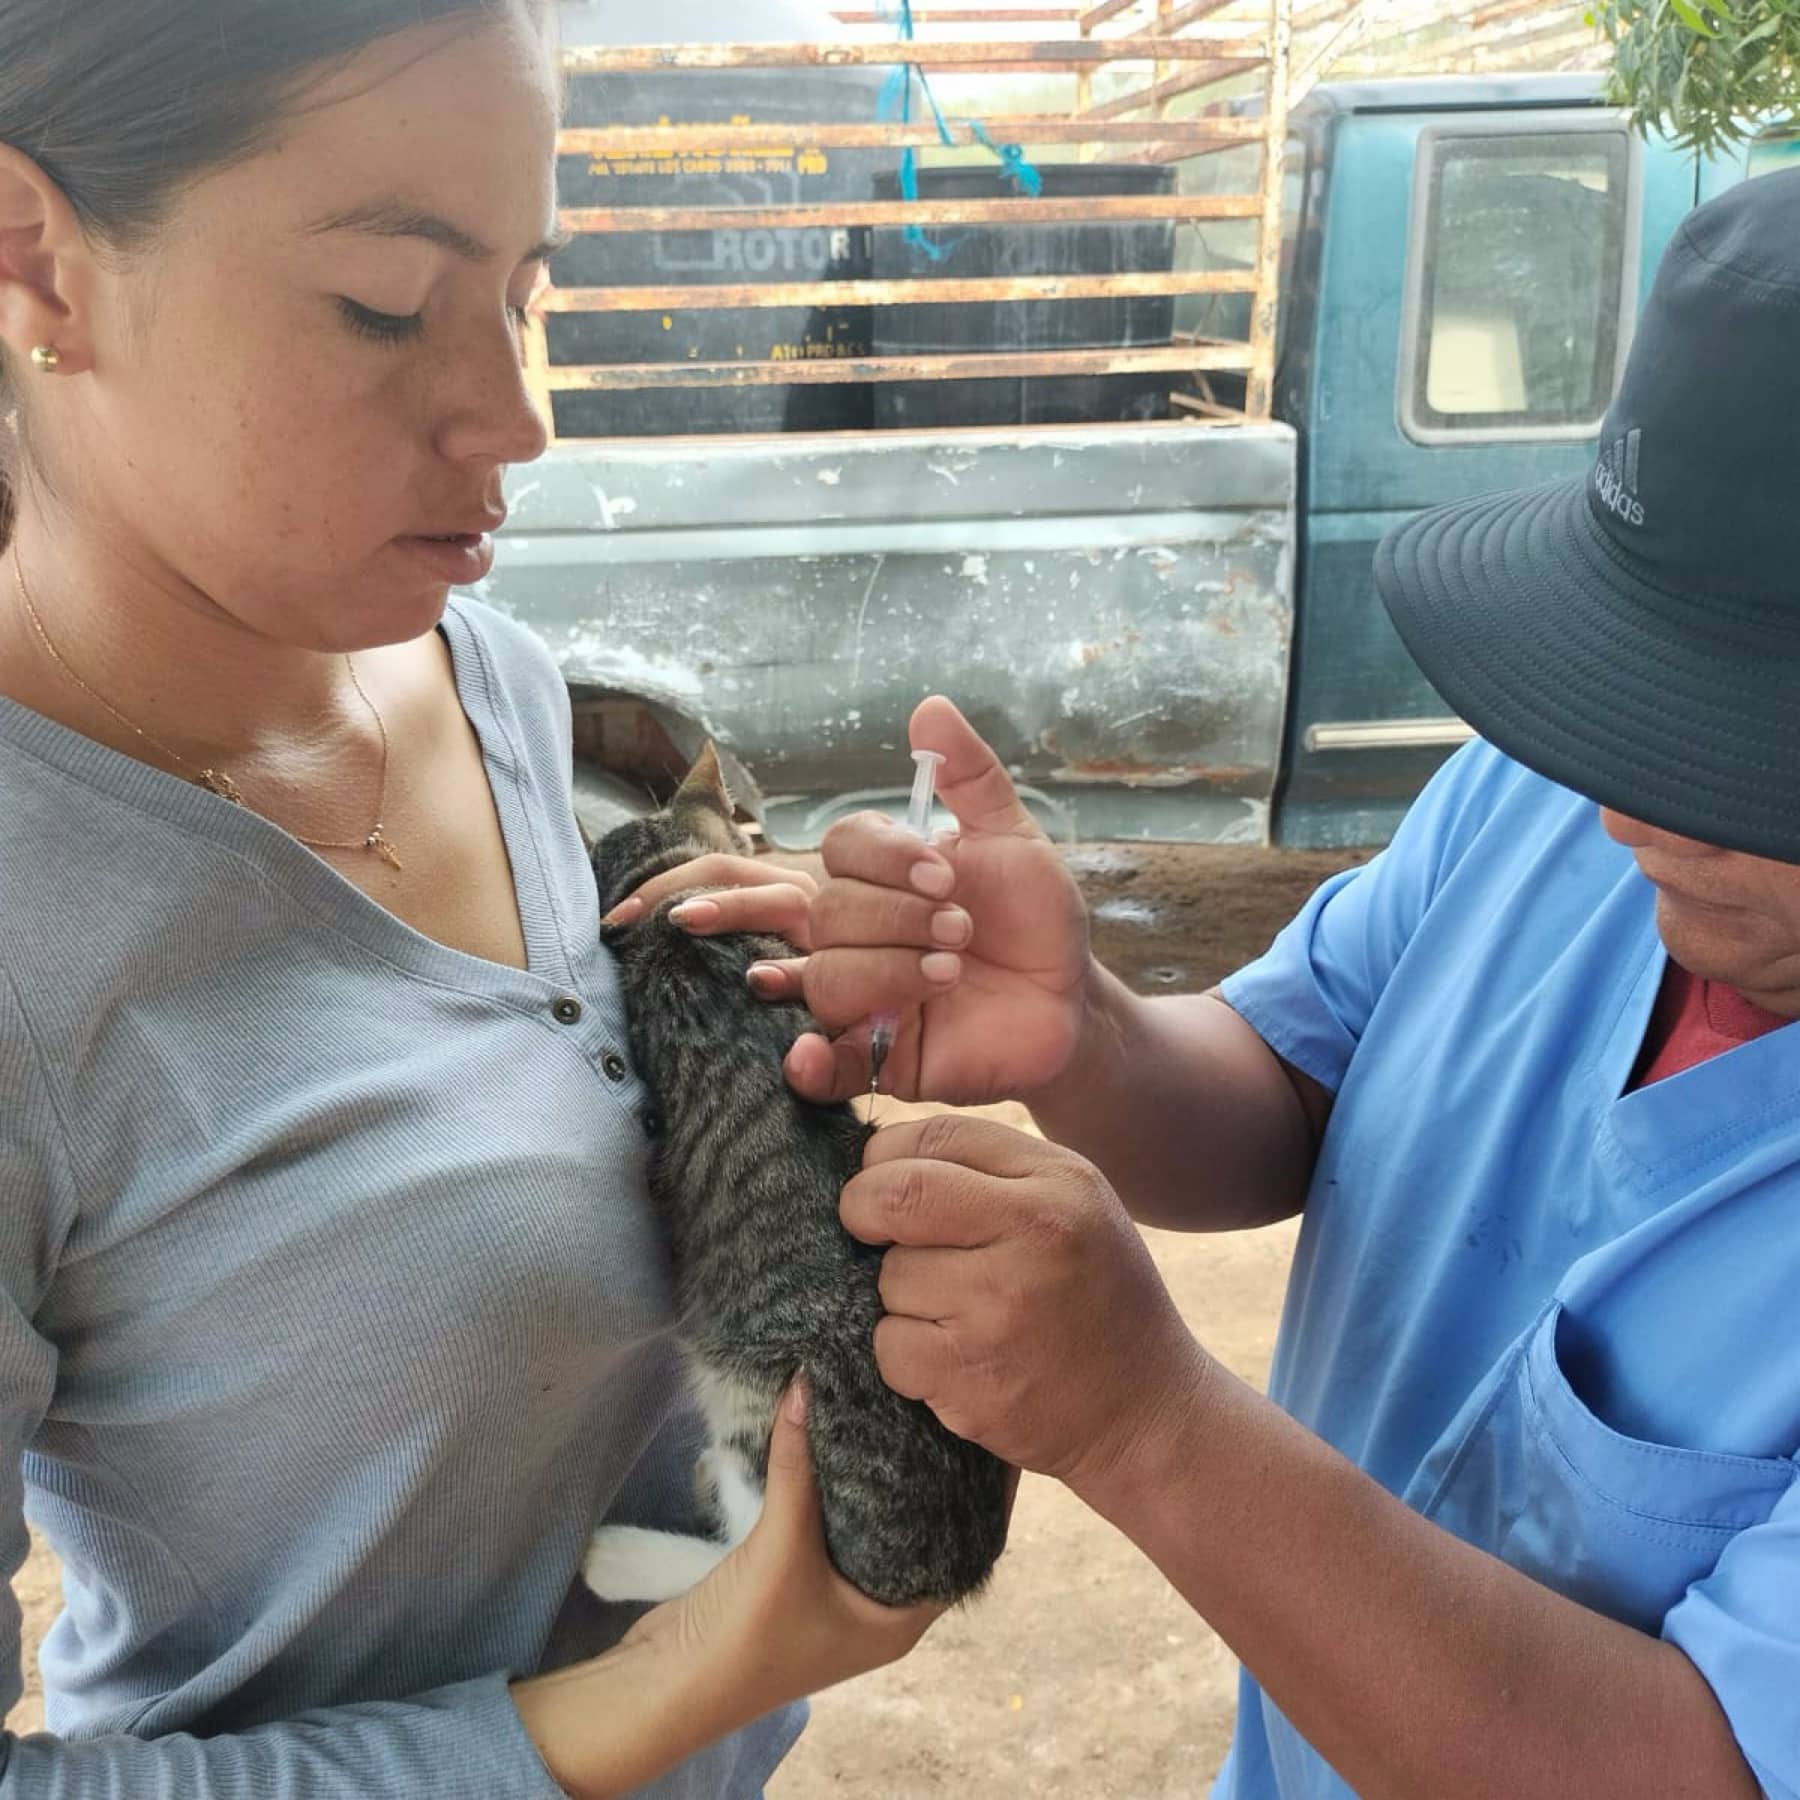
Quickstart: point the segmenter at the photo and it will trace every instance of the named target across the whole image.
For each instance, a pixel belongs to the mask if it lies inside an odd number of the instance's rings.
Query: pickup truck
[[[1772,135],[1735,160],[1714,162],[1631,133],[1588,76],[1393,81],[1318,87],[1291,113],[1274,419],[1266,424],[1158,423],[561,443],[517,476],[485,597],[539,631],[565,669],[575,706],[579,792],[591,828],[644,801],[668,766],[712,738],[771,845],[808,848],[842,811],[904,799],[906,714],[925,692],[950,692],[996,746],[1054,838],[1339,847],[1383,842],[1419,785],[1467,732],[1423,680],[1388,625],[1372,585],[1371,550],[1392,521],[1460,494],[1575,475],[1588,464],[1647,282],[1682,215],[1717,189],[1791,153],[1792,139]]]

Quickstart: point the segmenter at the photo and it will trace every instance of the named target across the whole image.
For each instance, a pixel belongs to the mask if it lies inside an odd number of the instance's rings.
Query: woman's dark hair
[[[255,153],[266,145],[298,91],[312,78],[390,35],[437,19],[519,10],[523,0],[78,0],[0,0],[0,141],[32,158],[60,188],[94,240],[125,251],[150,236],[180,189],[193,179]],[[0,545],[9,538],[13,508],[9,467],[15,448],[13,433],[0,430]],[[0,356],[0,415],[12,411],[7,370]]]

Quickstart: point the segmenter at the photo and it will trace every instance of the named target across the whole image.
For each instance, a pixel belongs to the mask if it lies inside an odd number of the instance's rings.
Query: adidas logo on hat
[[[1622,522],[1635,527],[1643,527],[1646,517],[1644,506],[1638,496],[1638,482],[1642,435],[1642,429],[1634,428],[1603,448],[1594,476],[1596,493],[1602,504]]]

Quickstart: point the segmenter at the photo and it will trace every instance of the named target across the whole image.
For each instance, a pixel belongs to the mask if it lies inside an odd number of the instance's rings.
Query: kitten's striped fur
[[[611,1599],[663,1599],[688,1587],[748,1528],[760,1503],[773,1410],[796,1371],[809,1378],[809,1438],[818,1475],[829,1552],[840,1573],[886,1604],[960,1600],[982,1588],[1005,1542],[1006,1472],[994,1457],[946,1431],[924,1405],[897,1397],[879,1378],[872,1351],[881,1252],[853,1241],[838,1222],[838,1195],[859,1166],[868,1130],[845,1105],[811,1106],[790,1092],[780,1066],[788,1047],[812,1022],[801,1005],[768,1005],[753,997],[744,978],[753,961],[792,953],[778,941],[742,936],[694,937],[668,921],[669,901],[644,922],[606,931],[625,983],[634,1059],[657,1104],[650,1184],[672,1246],[682,1338],[711,1443],[696,1474],[700,1502],[716,1534],[709,1541],[610,1526],[597,1533],[585,1571],[591,1587]],[[710,851],[746,852],[710,748],[664,813],[618,827],[592,853],[603,912],[654,874]]]

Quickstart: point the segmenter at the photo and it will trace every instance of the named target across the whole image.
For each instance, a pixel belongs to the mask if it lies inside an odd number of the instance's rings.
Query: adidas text
[[[1634,428],[1615,439],[1602,450],[1595,472],[1595,487],[1602,504],[1617,517],[1633,527],[1643,527],[1646,517],[1645,509],[1638,496],[1643,434],[1641,428]]]
[[[1623,521],[1635,527],[1641,527],[1645,521],[1645,510],[1641,501],[1626,491],[1623,481],[1604,467],[1596,471],[1595,480],[1596,491],[1603,505]]]

